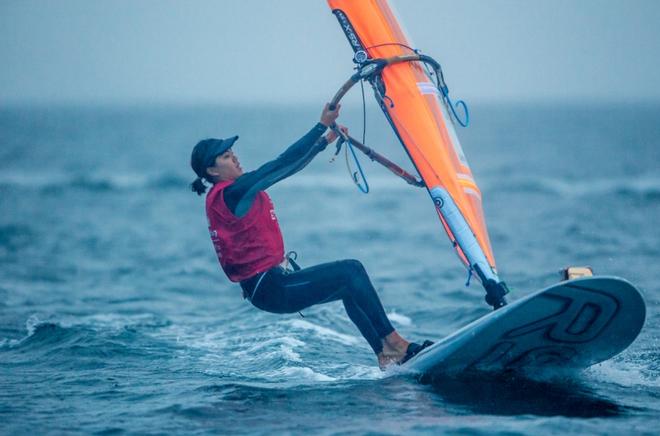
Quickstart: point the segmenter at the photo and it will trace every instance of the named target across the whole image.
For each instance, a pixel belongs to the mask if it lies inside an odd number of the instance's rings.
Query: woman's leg
[[[391,334],[394,330],[364,269],[358,261],[346,260],[323,264],[288,273],[280,269],[274,269],[267,273],[251,299],[253,304],[260,309],[277,313],[293,313],[311,306],[341,299],[349,317],[356,325],[377,355],[383,350],[383,338]]]
[[[358,306],[362,308],[369,317],[381,338],[384,338],[389,335],[395,330],[386,314],[384,309],[375,289],[372,284],[366,271],[361,262],[354,260],[339,261],[345,269],[349,270],[350,290],[350,295]]]

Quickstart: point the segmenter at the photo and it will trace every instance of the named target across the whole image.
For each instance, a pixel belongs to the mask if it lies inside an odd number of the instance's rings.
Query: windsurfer
[[[225,139],[206,139],[199,142],[192,151],[191,165],[198,177],[190,186],[199,196],[207,191],[205,181],[213,185],[206,196],[206,210],[211,238],[222,268],[231,281],[240,283],[244,297],[259,309],[273,313],[294,313],[314,305],[341,300],[349,317],[367,341],[376,355],[381,370],[393,363],[402,363],[430,344],[429,340],[422,345],[407,341],[393,327],[363,265],[358,260],[342,260],[300,269],[293,263],[295,270],[288,266],[290,256],[285,256],[282,236],[271,199],[264,191],[274,184],[300,171],[321,151],[338,138],[333,129],[323,136],[339,115],[339,105],[331,111],[327,104],[322,111],[319,123],[275,159],[250,172],[244,172],[232,148],[238,136]]]

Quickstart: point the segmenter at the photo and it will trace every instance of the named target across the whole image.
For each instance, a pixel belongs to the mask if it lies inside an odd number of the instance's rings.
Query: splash
[[[296,319],[294,320],[288,320],[281,323],[281,324],[285,324],[295,329],[299,329],[313,332],[319,338],[331,340],[347,345],[356,345],[362,342],[362,340],[356,337],[338,332],[326,327],[317,325],[305,320]]]

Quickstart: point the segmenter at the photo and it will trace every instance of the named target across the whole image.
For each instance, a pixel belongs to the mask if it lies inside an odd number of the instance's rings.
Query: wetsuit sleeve
[[[268,188],[277,182],[296,173],[305,167],[318,153],[326,148],[327,142],[323,135],[328,128],[319,122],[305,135],[289,147],[275,159],[266,163],[254,171],[245,173],[232,184],[225,189],[224,198],[226,204],[230,211],[239,217],[245,215],[252,205],[257,193]]]

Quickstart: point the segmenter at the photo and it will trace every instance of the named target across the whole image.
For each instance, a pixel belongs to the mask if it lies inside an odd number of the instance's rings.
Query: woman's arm
[[[257,193],[268,188],[277,182],[296,173],[306,166],[314,157],[336,138],[336,134],[332,131],[325,137],[321,137],[328,127],[333,125],[339,114],[340,105],[331,111],[326,103],[321,116],[320,122],[301,138],[285,150],[281,155],[254,171],[243,174],[232,184],[225,189],[224,195],[225,203],[232,213],[240,217],[245,215],[252,205]]]
[[[275,159],[266,163],[254,171],[244,173],[231,185],[225,189],[224,198],[227,207],[237,216],[243,216],[250,208],[258,192],[268,188],[277,182],[299,171],[307,165],[315,155],[326,147],[327,141],[321,136],[327,128],[319,123],[304,136],[293,144],[284,152]]]

